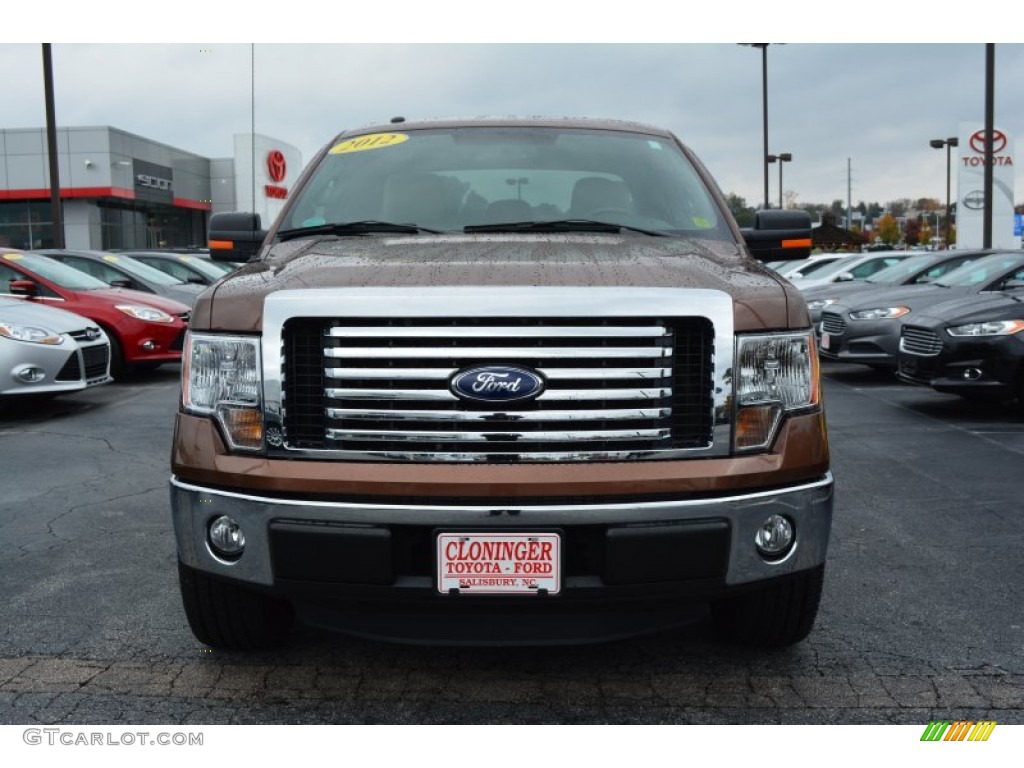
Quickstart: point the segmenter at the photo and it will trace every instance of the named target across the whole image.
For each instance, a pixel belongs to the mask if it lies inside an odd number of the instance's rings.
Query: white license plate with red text
[[[437,588],[440,593],[449,594],[454,588],[461,594],[537,594],[542,590],[551,595],[560,592],[560,536],[556,533],[505,533],[460,532],[439,534],[437,541],[437,561],[438,565]]]

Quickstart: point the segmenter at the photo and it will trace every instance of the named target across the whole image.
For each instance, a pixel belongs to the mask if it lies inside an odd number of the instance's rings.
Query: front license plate
[[[822,349],[827,350],[830,348],[830,334],[822,332],[820,344]]]
[[[438,591],[447,595],[454,589],[463,594],[535,594],[542,590],[552,595],[560,592],[560,536],[556,533],[504,533],[461,532],[439,534],[437,539]]]

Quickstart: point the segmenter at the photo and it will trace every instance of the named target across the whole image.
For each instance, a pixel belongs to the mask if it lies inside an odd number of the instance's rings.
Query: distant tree
[[[734,193],[727,193],[726,200],[730,211],[740,227],[749,227],[754,225],[754,209],[747,205],[745,198]]]
[[[949,239],[947,243],[947,247],[951,247],[957,243],[956,234],[956,225],[951,225],[949,229]]]
[[[927,212],[933,212],[941,207],[943,207],[936,198],[920,198],[915,201],[915,206],[918,211]]]
[[[911,246],[920,244],[922,225],[919,220],[912,218],[907,218],[904,229],[904,240],[906,244]]]
[[[861,200],[854,208],[854,210],[860,213],[866,217],[868,212],[866,204]]]
[[[877,239],[888,245],[894,245],[900,240],[900,233],[898,224],[895,219],[891,214],[885,214],[878,220],[876,231]]]
[[[924,219],[920,224],[920,227],[918,235],[920,244],[932,245],[932,239],[936,236],[928,220]]]
[[[893,217],[898,218],[905,216],[907,211],[910,206],[911,201],[904,199],[889,201],[886,205],[886,209]]]
[[[794,209],[798,208],[797,199],[798,201],[798,193],[792,190],[786,190],[784,193],[784,207],[787,209]]]

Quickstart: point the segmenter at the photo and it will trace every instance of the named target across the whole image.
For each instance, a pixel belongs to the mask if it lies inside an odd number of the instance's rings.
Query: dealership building
[[[265,223],[272,221],[284,204],[303,164],[300,150],[281,141],[257,134],[235,134],[233,157],[211,159],[107,126],[57,128],[59,183],[66,248],[113,250],[118,249],[205,246],[210,212],[241,210],[260,212]],[[0,129],[0,246],[24,249],[54,247],[54,237],[46,133],[44,129]]]

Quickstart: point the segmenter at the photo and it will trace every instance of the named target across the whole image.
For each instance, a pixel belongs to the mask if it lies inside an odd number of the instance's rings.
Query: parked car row
[[[894,371],[902,381],[968,397],[1024,400],[1024,253],[977,250],[913,253],[869,277],[809,287],[797,278],[793,283],[802,290],[817,331],[820,359],[861,364],[877,369]],[[848,257],[835,263],[852,275],[863,257]]]
[[[146,261],[124,254],[72,250],[28,252],[0,248],[0,395],[48,395],[101,384],[135,370],[144,370],[180,360],[194,298],[224,270],[196,254],[145,253]],[[195,280],[188,283],[157,267],[162,264],[194,266],[199,262]],[[199,278],[209,281],[199,285]]]

